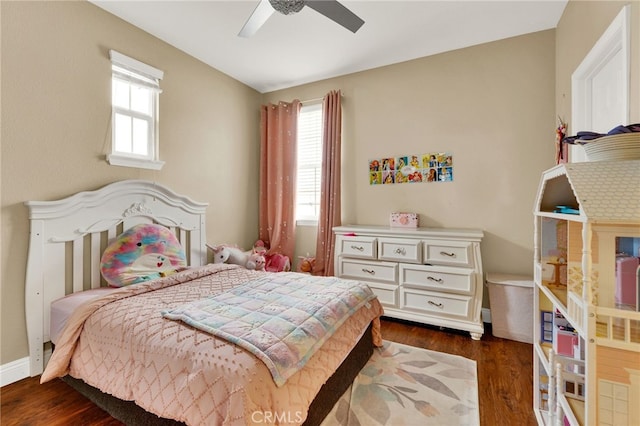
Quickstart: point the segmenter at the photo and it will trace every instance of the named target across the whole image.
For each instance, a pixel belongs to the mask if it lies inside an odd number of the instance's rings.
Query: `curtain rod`
[[[310,103],[314,103],[323,101],[324,98],[323,97],[321,98],[315,98],[307,100],[301,100],[300,102],[301,104]]]
[[[300,100],[301,104],[308,103],[312,103],[319,102],[323,101],[324,97],[320,97],[322,98],[315,98],[307,100]],[[340,95],[341,99],[343,97],[342,92]]]

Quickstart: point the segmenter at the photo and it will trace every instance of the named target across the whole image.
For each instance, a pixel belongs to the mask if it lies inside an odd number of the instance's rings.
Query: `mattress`
[[[79,306],[91,300],[117,291],[117,288],[104,287],[70,294],[52,302],[50,308],[50,339],[53,344],[57,344],[59,336],[67,322],[68,319]]]

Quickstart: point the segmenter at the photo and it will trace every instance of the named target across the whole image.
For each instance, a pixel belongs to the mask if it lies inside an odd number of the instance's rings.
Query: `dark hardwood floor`
[[[458,331],[446,330],[404,322],[383,320],[382,330],[384,339],[436,351],[462,356],[476,361],[477,367],[480,420],[482,426],[524,426],[537,424],[532,406],[533,402],[533,348],[531,344],[523,343],[495,337],[491,333],[491,328],[485,326],[485,333],[480,341],[473,341],[468,334]]]
[[[505,425],[527,426],[536,424],[532,410],[532,345],[493,337],[490,328],[486,330],[481,341],[474,341],[465,333],[392,320],[382,320],[382,330],[384,339],[422,348],[459,355],[476,361],[479,386],[480,420],[482,426]],[[122,425],[59,379],[40,385],[38,377],[33,377],[0,388],[0,425],[45,425],[49,426],[90,425],[118,426]]]

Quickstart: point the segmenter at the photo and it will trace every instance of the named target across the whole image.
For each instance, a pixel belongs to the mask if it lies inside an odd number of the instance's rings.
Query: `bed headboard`
[[[140,180],[126,180],[113,183],[96,190],[83,192],[55,201],[29,201],[24,203],[29,208],[30,234],[25,287],[25,306],[30,362],[30,375],[34,376],[42,373],[44,365],[44,344],[49,341],[50,305],[52,301],[71,293],[99,287],[105,284],[100,273],[100,262],[102,253],[108,244],[124,230],[141,223],[156,223],[166,226],[173,232],[184,247],[189,265],[198,266],[205,264],[207,260],[205,222],[205,212],[208,204],[196,202],[157,183]]]

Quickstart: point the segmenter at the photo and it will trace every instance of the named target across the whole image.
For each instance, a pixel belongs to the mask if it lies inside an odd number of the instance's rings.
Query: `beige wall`
[[[555,31],[550,30],[464,49],[267,94],[268,101],[319,98],[331,89],[341,89],[343,93],[344,126],[343,145],[344,156],[343,223],[387,225],[391,211],[408,211],[420,213],[420,226],[481,228],[486,233],[481,247],[485,271],[531,274],[533,235],[532,207],[541,172],[554,164],[554,61]],[[400,184],[385,186],[370,186],[368,179],[367,159],[446,150],[453,154],[454,182],[447,183]],[[298,240],[306,252],[315,234],[306,228],[299,233]]]
[[[27,210],[22,203],[27,200],[52,200],[84,190],[97,188],[114,181],[131,178],[155,180],[196,200],[210,202],[207,217],[207,234],[210,241],[251,245],[257,236],[259,128],[259,108],[261,95],[253,90],[87,2],[2,2],[1,6],[2,102],[2,164],[1,175],[2,189],[1,364],[25,357],[28,353],[24,317],[24,280],[28,238]],[[160,156],[166,163],[163,169],[157,172],[108,165],[103,158],[110,146],[110,72],[109,49],[113,49],[164,70],[160,100]]]

